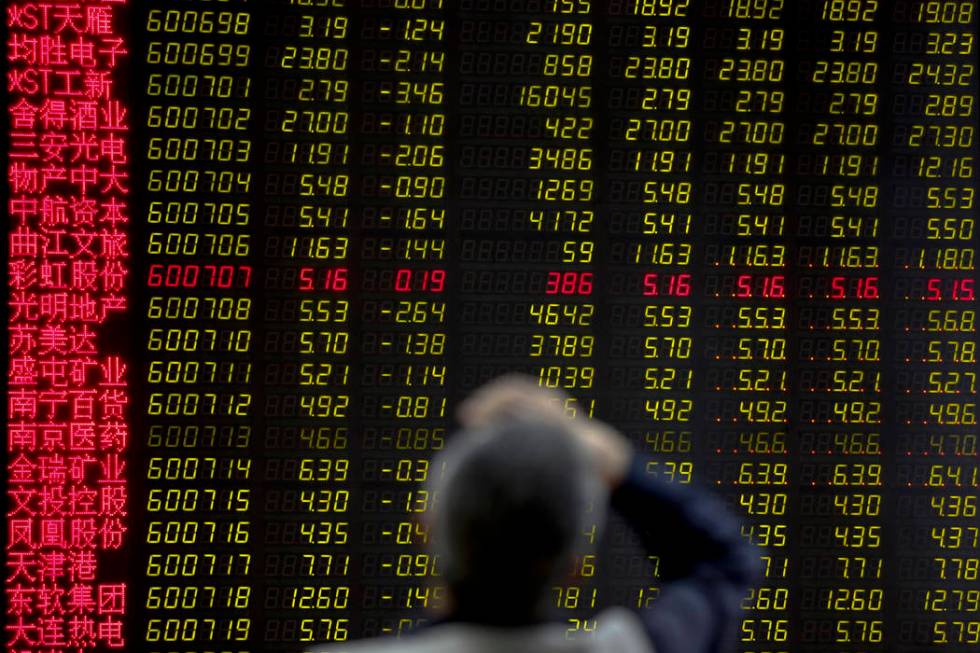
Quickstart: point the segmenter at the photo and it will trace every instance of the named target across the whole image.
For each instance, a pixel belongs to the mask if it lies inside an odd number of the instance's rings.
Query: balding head
[[[477,429],[460,431],[450,439],[446,449],[437,456],[433,464],[435,502],[428,517],[445,582],[451,587],[458,609],[468,612],[490,610],[494,613],[482,615],[482,621],[513,622],[531,617],[540,607],[550,584],[560,580],[570,562],[576,537],[592,522],[600,521],[605,491],[583,450],[564,425],[552,421],[508,420]]]

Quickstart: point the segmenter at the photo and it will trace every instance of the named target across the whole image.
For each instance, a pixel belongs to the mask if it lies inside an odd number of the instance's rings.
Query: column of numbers
[[[609,34],[611,87],[608,95],[610,148],[607,186],[611,204],[607,219],[611,236],[609,292],[616,298],[609,313],[613,331],[609,350],[615,363],[610,375],[615,394],[610,413],[644,451],[653,455],[647,472],[669,482],[690,483],[694,477],[694,360],[697,344],[693,298],[696,219],[694,209],[698,187],[689,177],[695,163],[694,143],[697,128],[690,112],[695,103],[692,12],[689,1],[648,2],[630,1],[611,4]],[[656,558],[639,560],[625,553],[616,556],[612,572],[622,583],[614,600],[642,608],[650,606],[658,595]],[[618,544],[622,538],[617,532],[612,541]]]
[[[147,67],[145,114],[141,116],[147,139],[145,239],[148,332],[145,338],[148,430],[148,456],[145,467],[147,519],[145,529],[147,587],[141,598],[146,615],[143,637],[153,648],[194,650],[226,641],[239,647],[251,637],[252,588],[248,580],[252,565],[251,489],[242,485],[254,476],[248,449],[251,444],[253,330],[251,290],[253,282],[250,238],[253,143],[248,134],[252,110],[242,102],[250,98],[250,15],[231,2],[220,10],[202,2],[178,9],[152,6],[141,16],[148,34],[142,54]]]
[[[801,503],[800,512],[810,523],[803,534],[801,606],[805,614],[802,634],[803,642],[835,642],[840,649],[859,647],[863,650],[882,641],[886,606],[883,579],[883,507],[882,425],[880,314],[880,249],[878,245],[881,191],[878,180],[880,135],[878,82],[882,71],[876,57],[880,40],[877,1],[845,3],[821,2],[801,7],[800,19],[814,26],[803,39],[805,58],[800,65],[803,75],[798,114],[804,119],[799,136],[802,151],[797,155],[798,205],[805,208],[798,221],[801,313],[799,328],[800,391],[807,394],[800,402]]]
[[[976,125],[976,4],[972,2],[900,2],[893,8],[895,61],[892,76],[896,184],[890,201],[896,216],[890,232],[895,244],[894,300],[900,304],[893,327],[900,339],[894,362],[901,366],[893,384],[899,399],[895,419],[900,430],[898,475],[903,491],[897,499],[903,526],[900,531],[901,641],[965,652],[980,642],[980,596],[976,589],[978,563],[977,490],[980,479],[977,462],[976,311]]]
[[[710,50],[703,69],[707,85],[703,106],[712,113],[703,133],[709,145],[703,161],[705,230],[710,237],[703,262],[709,267],[703,291],[709,302],[705,325],[714,330],[706,345],[707,392],[721,394],[709,401],[706,428],[711,433],[710,450],[717,458],[709,474],[719,486],[731,485],[746,516],[745,536],[764,549],[766,584],[753,590],[743,603],[746,613],[739,632],[744,650],[784,650],[790,638],[790,610],[793,600],[788,582],[789,554],[795,537],[786,518],[791,512],[791,472],[787,456],[791,448],[790,407],[786,392],[793,386],[789,365],[790,290],[787,272],[792,252],[787,244],[786,123],[788,67],[784,51],[790,38],[785,27],[788,11],[782,1],[748,2],[734,0],[705,7],[706,22],[702,42]]]
[[[372,72],[361,84],[361,97],[365,104],[364,123],[373,135],[362,149],[361,163],[368,169],[363,176],[365,233],[362,243],[365,341],[364,385],[372,388],[365,393],[362,480],[370,485],[362,504],[371,517],[363,525],[361,540],[367,546],[361,569],[367,584],[363,606],[370,616],[364,621],[365,634],[399,634],[418,625],[443,599],[443,590],[436,587],[436,560],[423,546],[429,537],[417,519],[433,500],[425,486],[430,474],[429,457],[443,444],[447,411],[447,378],[448,316],[445,297],[453,281],[448,275],[446,237],[449,163],[445,146],[447,87],[447,21],[441,0],[395,2],[391,12],[362,12],[362,34],[369,35],[369,47],[363,51],[363,65]]]
[[[530,222],[538,232],[538,241],[544,245],[545,281],[544,297],[537,297],[529,310],[533,324],[528,347],[532,372],[542,386],[566,389],[584,404],[566,408],[591,415],[595,411],[594,397],[596,341],[591,318],[578,325],[547,317],[571,312],[587,312],[594,306],[591,299],[597,281],[591,268],[595,255],[595,243],[591,235],[596,194],[593,172],[594,160],[593,75],[595,60],[591,46],[594,28],[591,2],[545,4],[546,12],[534,16],[528,21],[524,45],[536,64],[519,88],[519,106],[544,119],[544,138],[528,144],[527,170],[535,176],[530,178]],[[568,617],[569,633],[592,630],[595,622],[587,617],[595,607],[598,591],[589,581],[595,570],[595,554],[586,548],[575,558],[575,580],[552,588],[554,606]],[[597,524],[583,534],[583,540],[592,541]],[[579,225],[579,230],[568,232],[570,223]]]
[[[350,482],[354,472],[350,454],[352,398],[350,267],[350,111],[351,21],[343,2],[327,1],[314,8],[308,2],[279,2],[260,14],[265,45],[261,83],[264,113],[262,197],[263,219],[262,255],[264,274],[262,377],[264,390],[262,492],[264,550],[258,564],[263,574],[262,605],[265,614],[262,635],[265,647],[297,648],[297,642],[344,641],[350,634],[351,584],[347,576],[352,560],[347,546],[353,541],[355,493]]]

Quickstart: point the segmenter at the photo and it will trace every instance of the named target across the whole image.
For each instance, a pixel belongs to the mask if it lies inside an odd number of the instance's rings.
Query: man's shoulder
[[[386,636],[349,642],[324,644],[307,649],[305,653],[494,653],[505,651],[509,653],[654,653],[641,621],[633,612],[622,608],[612,608],[597,614],[598,627],[594,637],[568,638],[564,625],[552,624],[526,628],[495,628],[471,624],[453,623],[428,627],[398,638]]]
[[[614,607],[603,611],[597,615],[598,624],[596,638],[597,650],[610,653],[656,653],[642,620],[635,612],[622,607]]]
[[[464,623],[447,623],[422,628],[414,632],[397,637],[384,636],[342,643],[325,644],[309,650],[309,653],[453,653],[490,652],[494,650],[496,642],[512,644],[531,639],[530,629],[493,628]],[[541,640],[540,634],[533,639]]]
[[[386,636],[377,637],[346,642],[342,642],[319,644],[311,648],[304,649],[304,653],[421,653],[430,651],[431,642],[428,637],[422,637],[413,633],[398,638]],[[433,653],[441,653],[434,650]]]
[[[448,653],[452,651],[468,651],[471,641],[477,638],[478,633],[465,624],[445,624],[423,628],[399,637],[389,636],[382,636],[348,642],[322,644],[307,650],[303,653]]]

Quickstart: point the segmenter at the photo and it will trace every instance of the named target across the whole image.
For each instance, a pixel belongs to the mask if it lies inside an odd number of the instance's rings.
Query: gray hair
[[[604,516],[605,490],[580,444],[565,425],[552,422],[512,419],[478,429],[458,431],[433,461],[430,487],[434,501],[428,515],[434,552],[439,555],[443,579],[453,590],[457,600],[493,605],[495,610],[530,611],[541,602],[550,583],[556,581],[572,558],[576,538],[593,521],[599,524]]]

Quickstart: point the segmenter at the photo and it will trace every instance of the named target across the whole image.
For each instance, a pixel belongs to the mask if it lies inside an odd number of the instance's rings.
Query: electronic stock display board
[[[969,651],[980,645],[980,523],[977,518],[977,4],[972,0],[46,0],[6,2],[8,335],[5,638],[9,651],[293,652],[317,642],[410,631],[446,599],[416,517],[436,499],[425,492],[431,457],[452,436],[454,405],[480,382],[514,369],[572,394],[567,411],[608,420],[628,434],[658,478],[710,487],[729,500],[764,559],[765,581],[745,599],[740,651]],[[590,636],[598,609],[615,603],[641,608],[657,601],[656,559],[646,559],[622,523],[582,532],[575,579],[552,589],[551,606],[571,636]]]

